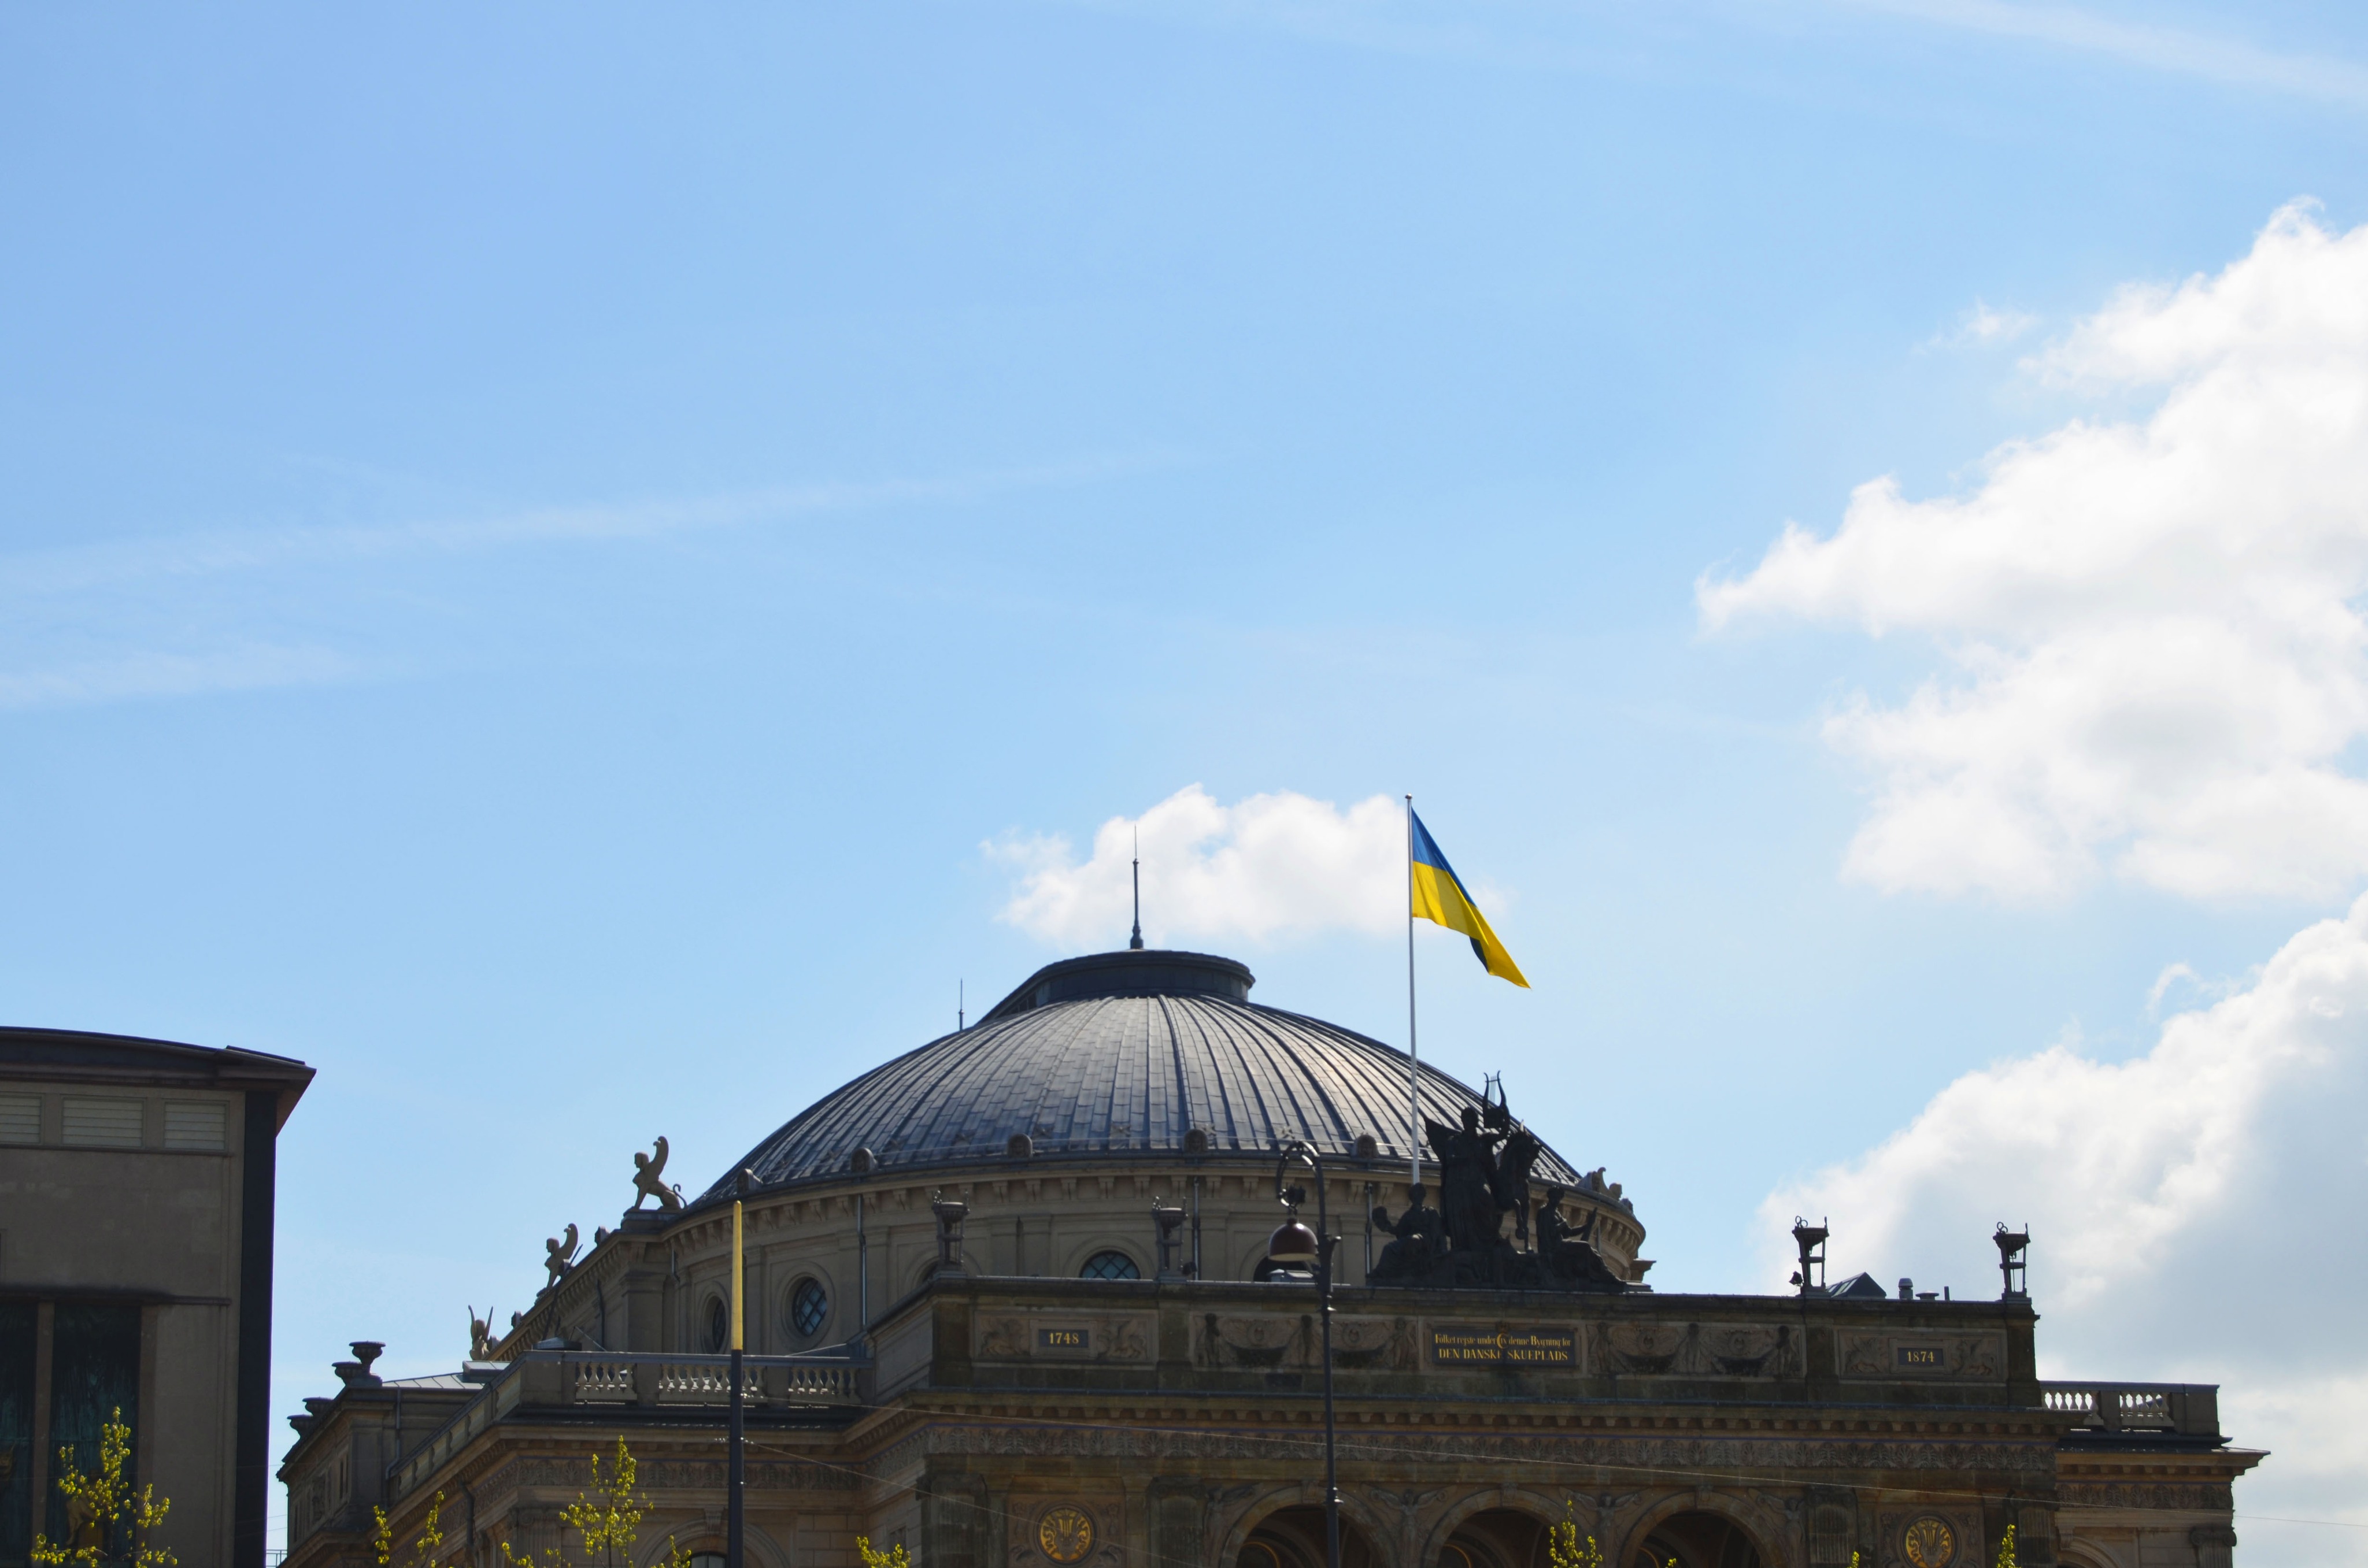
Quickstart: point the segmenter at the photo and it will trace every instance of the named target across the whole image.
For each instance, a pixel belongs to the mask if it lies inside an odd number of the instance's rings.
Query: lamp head
[[[1293,1216],[1274,1231],[1270,1237],[1267,1255],[1276,1263],[1293,1267],[1313,1267],[1318,1256],[1318,1241],[1313,1230]]]

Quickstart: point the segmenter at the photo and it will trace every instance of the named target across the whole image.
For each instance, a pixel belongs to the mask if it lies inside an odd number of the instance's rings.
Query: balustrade
[[[2159,1432],[2217,1437],[2216,1385],[2082,1382],[2049,1382],[2042,1385],[2043,1400],[2049,1412],[2081,1416],[2080,1426],[2102,1431]]]
[[[530,1351],[511,1363],[463,1410],[398,1460],[389,1472],[393,1496],[406,1495],[487,1426],[518,1407],[590,1406],[626,1409],[655,1405],[712,1407],[720,1413],[730,1398],[729,1356],[558,1351]],[[743,1358],[743,1397],[751,1410],[851,1405],[859,1401],[859,1374],[870,1362],[844,1357],[746,1355]]]

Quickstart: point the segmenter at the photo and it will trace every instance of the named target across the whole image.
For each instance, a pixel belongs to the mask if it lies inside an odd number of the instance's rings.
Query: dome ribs
[[[1264,1052],[1288,1062],[1296,1071],[1269,1074],[1293,1106],[1295,1128],[1290,1135],[1303,1137],[1327,1154],[1343,1155],[1353,1152],[1354,1131],[1348,1127],[1332,1084],[1309,1058],[1321,1057],[1325,1067],[1336,1066],[1320,1038],[1295,1044],[1269,1021],[1261,1017],[1254,1036]],[[1311,1112],[1320,1108],[1322,1121]]]
[[[1209,1099],[1199,1057],[1186,1051],[1184,1041],[1183,1005],[1175,999],[1160,998],[1155,1003],[1167,1028],[1167,1062],[1165,1074],[1156,1075],[1156,1083],[1173,1085],[1174,1100],[1158,1124],[1164,1143],[1180,1150],[1190,1129],[1203,1123]]]
[[[1098,1022],[1105,1004],[1096,999],[1036,1010],[1037,1014],[1053,1014],[1050,1018],[1039,1017],[1038,1028],[1048,1028],[1053,1041],[1049,1062],[1040,1080],[1042,1087],[1037,1097],[1039,1123],[1047,1127],[1048,1143],[1040,1146],[1040,1153],[1074,1153],[1080,1093],[1071,1059],[1088,1022]]]
[[[1208,1130],[1212,1154],[1268,1155],[1283,1140],[1302,1137],[1334,1157],[1351,1155],[1358,1134],[1372,1134],[1385,1160],[1402,1165],[1406,1156],[1406,1055],[1389,1045],[1312,1017],[1189,988],[1178,994],[1134,992],[1076,997],[1014,1010],[891,1059],[815,1102],[762,1141],[746,1160],[767,1185],[842,1179],[854,1149],[869,1145],[885,1173],[946,1171],[947,1179],[968,1179],[961,1168],[1004,1165],[1009,1135],[1029,1132],[1038,1158],[1133,1155],[1178,1162],[1193,1127]],[[1429,1062],[1420,1071],[1421,1114],[1449,1123],[1481,1096]],[[1544,1182],[1573,1185],[1577,1172],[1551,1149],[1541,1151],[1535,1173]],[[706,1199],[728,1193],[729,1177],[707,1189]]]

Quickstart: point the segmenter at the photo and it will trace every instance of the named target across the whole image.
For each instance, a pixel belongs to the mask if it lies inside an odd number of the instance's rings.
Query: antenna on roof
[[[965,1008],[966,997],[963,980],[958,978],[958,1017],[957,1032],[962,1032],[965,1027]]]
[[[1130,950],[1141,950],[1144,946],[1140,926],[1140,881],[1139,824],[1134,830],[1134,858],[1133,862],[1133,923],[1129,947]]]

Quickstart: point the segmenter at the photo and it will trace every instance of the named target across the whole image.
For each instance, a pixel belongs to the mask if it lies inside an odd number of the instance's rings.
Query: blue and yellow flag
[[[1410,812],[1411,914],[1466,935],[1486,971],[1527,989],[1529,984],[1417,817]]]

